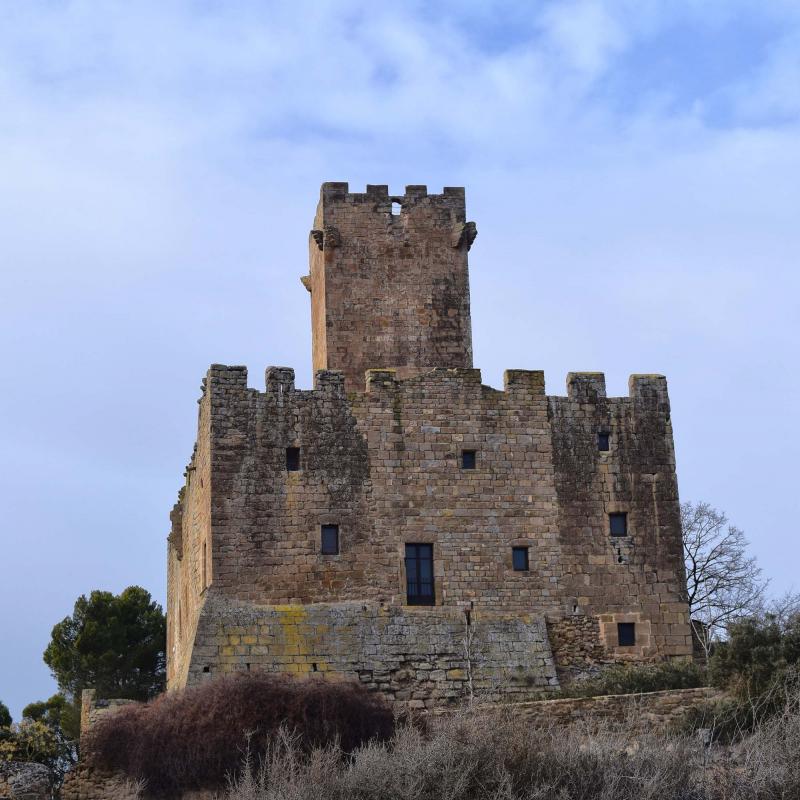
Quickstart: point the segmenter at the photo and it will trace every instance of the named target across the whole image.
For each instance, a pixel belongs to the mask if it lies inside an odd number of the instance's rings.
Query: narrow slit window
[[[520,546],[512,547],[512,562],[514,571],[529,571],[529,551],[528,547]]]
[[[207,578],[207,543],[203,541],[202,550],[202,588],[206,589],[208,585]]]
[[[335,555],[339,553],[339,526],[328,524],[321,527],[321,553],[325,555]]]
[[[474,470],[476,467],[476,463],[477,451],[473,450],[463,450],[461,456],[461,468],[467,470]]]
[[[635,623],[627,622],[622,622],[617,624],[618,634],[618,646],[635,646],[636,642],[636,638]]]
[[[605,452],[610,450],[610,432],[598,432],[598,451]]]
[[[286,447],[286,467],[287,471],[300,471],[300,447]]]
[[[610,535],[616,537],[623,537],[628,535],[627,517],[627,513],[623,512],[610,513],[609,515]]]
[[[405,561],[407,584],[407,605],[435,605],[435,598],[433,568],[433,544],[405,544]]]

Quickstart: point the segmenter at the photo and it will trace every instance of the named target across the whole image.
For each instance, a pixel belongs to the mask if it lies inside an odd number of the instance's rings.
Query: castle
[[[566,396],[547,396],[540,371],[508,370],[502,391],[484,385],[472,363],[468,253],[478,231],[466,218],[464,189],[451,187],[430,195],[424,186],[407,186],[404,196],[390,196],[387,186],[367,186],[365,193],[350,193],[347,183],[324,183],[309,241],[310,273],[301,280],[311,296],[314,389],[297,390],[291,368],[268,367],[263,391],[249,388],[245,367],[213,365],[205,377],[199,408],[197,443],[171,521],[168,543],[168,687],[175,688],[234,670],[260,670],[353,677],[399,704],[429,708],[472,696],[524,699],[619,661],[688,658],[691,652],[674,454],[666,380],[660,375],[633,375],[627,397],[607,398],[602,373],[569,373]]]

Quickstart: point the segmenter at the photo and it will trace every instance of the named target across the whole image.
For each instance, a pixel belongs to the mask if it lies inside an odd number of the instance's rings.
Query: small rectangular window
[[[405,561],[407,584],[407,599],[408,605],[435,605],[435,599],[433,569],[433,544],[405,544]]]
[[[476,450],[463,450],[461,456],[461,465],[462,469],[476,469]]]
[[[286,467],[287,471],[300,471],[300,448],[296,447],[286,447]]]
[[[513,569],[516,571],[529,571],[529,552],[528,547],[520,546],[512,547],[512,555]]]
[[[339,553],[339,525],[326,524],[321,526],[321,553],[327,555],[334,555]]]
[[[636,644],[635,623],[625,622],[617,623],[618,633],[618,646],[633,646]]]
[[[617,512],[609,514],[610,535],[623,537],[628,535],[627,524],[627,513],[621,512]]]
[[[610,451],[610,433],[606,432],[598,432],[598,451]]]

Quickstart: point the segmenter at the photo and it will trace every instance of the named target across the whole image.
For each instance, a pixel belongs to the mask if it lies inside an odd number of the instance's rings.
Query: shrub
[[[305,753],[299,752],[290,738],[276,744],[253,776],[245,770],[229,790],[228,800],[460,800],[547,800],[554,798],[589,800],[689,800],[697,747],[691,742],[654,735],[637,737],[636,744],[609,730],[593,730],[590,736],[585,728],[537,728],[521,717],[496,713],[490,716],[466,712],[447,717],[428,737],[411,727],[402,727],[389,743],[373,743],[356,751],[350,759],[342,760],[332,747]]]
[[[760,618],[746,618],[730,626],[727,640],[718,644],[710,661],[709,672],[712,683],[731,692],[742,700],[759,697],[773,688],[790,669],[800,666],[800,614],[795,614],[783,619],[771,614],[767,614]]]
[[[411,727],[400,728],[391,741],[365,745],[345,760],[334,746],[305,752],[290,735],[277,740],[254,770],[252,759],[227,792],[227,800],[795,800],[800,794],[800,692],[787,691],[787,702],[781,713],[757,727],[756,732],[736,747],[707,748],[699,738],[659,733],[629,735],[624,729],[603,725],[535,728],[523,717],[510,714],[463,713],[441,720],[427,737]]]
[[[273,674],[253,673],[223,677],[183,691],[165,694],[150,703],[125,706],[96,725],[85,741],[84,757],[89,764],[112,770],[120,770],[134,780],[145,780],[150,791],[168,793],[191,788],[213,788],[223,786],[227,775],[239,768],[243,753],[248,745],[255,757],[263,755],[281,728],[296,733],[296,747],[308,750],[334,744],[346,753],[371,740],[384,741],[393,734],[395,718],[385,701],[354,683],[317,680],[301,680]]]
[[[584,697],[613,694],[629,694],[700,687],[706,685],[705,672],[693,662],[681,661],[665,661],[647,664],[615,665],[607,668],[594,677],[569,686],[563,692],[563,696]]]

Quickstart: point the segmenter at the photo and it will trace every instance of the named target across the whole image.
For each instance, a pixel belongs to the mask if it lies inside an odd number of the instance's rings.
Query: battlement
[[[557,400],[578,402],[582,404],[628,400],[669,402],[666,376],[657,374],[633,374],[628,377],[628,396],[607,397],[604,372],[569,372],[566,379],[567,395],[546,395],[544,371],[512,369],[504,371],[504,385],[502,391],[482,384],[480,368],[436,368],[406,377],[399,376],[397,369],[367,369],[363,387],[349,390],[371,394],[395,391],[404,387],[434,386],[445,382],[455,384],[467,391],[470,387],[502,394],[515,394],[521,391],[532,396],[551,397]],[[329,396],[345,397],[345,376],[342,370],[316,370],[314,376],[314,387],[310,390],[297,390],[295,386],[295,373],[293,368],[282,366],[270,366],[265,369],[264,391],[268,394],[282,397],[298,391],[305,393],[319,392]],[[204,389],[210,384],[223,391],[247,389],[248,371],[246,366],[229,366],[214,364],[209,368],[207,376],[203,381]]]
[[[441,194],[429,194],[426,185],[407,185],[403,195],[390,195],[388,185],[367,185],[364,193],[350,192],[348,182],[326,182],[321,185],[318,215],[323,214],[322,221],[326,212],[333,212],[338,205],[367,205],[373,212],[392,215],[392,203],[399,204],[401,216],[417,208],[436,209],[446,209],[452,214],[449,218],[440,214],[431,217],[431,223],[444,226],[456,222],[465,222],[465,191],[463,187],[444,187]]]

